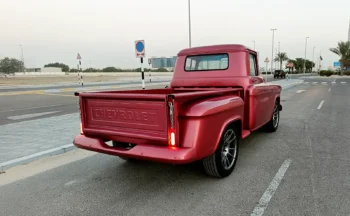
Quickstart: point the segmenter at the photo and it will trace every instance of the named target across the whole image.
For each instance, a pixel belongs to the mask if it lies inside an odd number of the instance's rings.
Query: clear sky
[[[188,0],[0,0],[0,58],[7,56],[17,58],[21,57],[19,44],[23,45],[25,63],[27,67],[42,67],[45,63],[60,62],[67,64],[71,67],[75,67],[78,51],[83,59],[83,68],[88,68],[91,60],[91,66],[100,68],[110,66],[130,68],[139,66],[139,60],[135,58],[134,41],[143,38],[146,42],[146,56],[174,56],[180,50],[188,47]],[[196,46],[229,43],[243,44],[252,47],[255,40],[261,66],[264,66],[263,60],[267,57],[271,60],[272,38],[271,28],[277,28],[275,35],[275,49],[280,44],[280,50],[287,53],[290,58],[304,57],[305,47],[305,37],[309,36],[307,50],[307,58],[312,59],[314,45],[315,47],[315,61],[321,51],[325,68],[340,59],[329,51],[329,47],[335,47],[340,40],[347,41],[350,15],[350,0],[295,0],[291,1],[279,0],[191,0],[192,38],[192,46]]]

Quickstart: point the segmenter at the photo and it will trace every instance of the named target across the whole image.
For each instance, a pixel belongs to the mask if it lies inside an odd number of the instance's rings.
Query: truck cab
[[[169,88],[161,89],[90,92],[76,93],[79,99],[81,118],[81,133],[75,137],[73,142],[77,147],[106,154],[115,155],[127,160],[147,160],[175,164],[184,164],[196,161],[201,161],[207,174],[217,177],[225,177],[231,174],[237,161],[240,141],[248,136],[252,132],[263,127],[268,131],[272,132],[277,130],[279,122],[279,113],[282,109],[280,102],[281,86],[273,84],[266,84],[260,74],[257,53],[241,45],[231,44],[198,47],[181,50],[178,54],[173,76]],[[107,141],[112,141],[112,146],[108,145]]]

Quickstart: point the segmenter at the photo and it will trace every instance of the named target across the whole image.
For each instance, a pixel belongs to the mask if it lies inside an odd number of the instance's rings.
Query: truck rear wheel
[[[210,155],[203,159],[202,163],[205,171],[208,175],[216,177],[225,177],[229,176],[232,172],[235,166],[237,159],[238,155],[239,143],[239,135],[234,127],[229,127],[224,130],[220,142],[215,152],[211,155]]]
[[[279,123],[280,114],[279,113],[279,102],[277,101],[276,100],[273,112],[273,114],[270,120],[265,126],[265,130],[268,132],[275,132],[277,130]]]

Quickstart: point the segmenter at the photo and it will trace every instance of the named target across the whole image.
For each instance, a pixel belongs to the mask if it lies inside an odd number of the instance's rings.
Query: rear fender
[[[240,121],[239,130],[243,128],[242,127],[244,108],[244,102],[240,97],[233,95],[222,96],[198,101],[189,105],[187,109],[182,111],[184,129],[181,138],[184,147],[195,148],[198,159],[203,158],[213,153],[216,149],[219,143],[222,133],[226,127],[234,122]]]
[[[215,147],[212,151],[212,154],[216,150],[220,142],[221,138],[222,135],[225,129],[230,126],[235,126],[238,131],[239,134],[237,134],[235,135],[239,137],[239,139],[243,138],[241,136],[241,132],[243,127],[242,118],[239,116],[237,115],[231,119],[228,119],[222,126],[217,138]]]

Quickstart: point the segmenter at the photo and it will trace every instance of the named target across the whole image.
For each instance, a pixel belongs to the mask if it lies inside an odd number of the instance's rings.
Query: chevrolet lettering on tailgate
[[[157,116],[155,112],[149,111],[132,110],[128,109],[129,110],[125,110],[118,108],[92,108],[93,112],[92,113],[93,120],[111,120],[120,122],[139,123],[139,122],[146,123],[153,123],[157,122],[156,120],[156,116]]]

